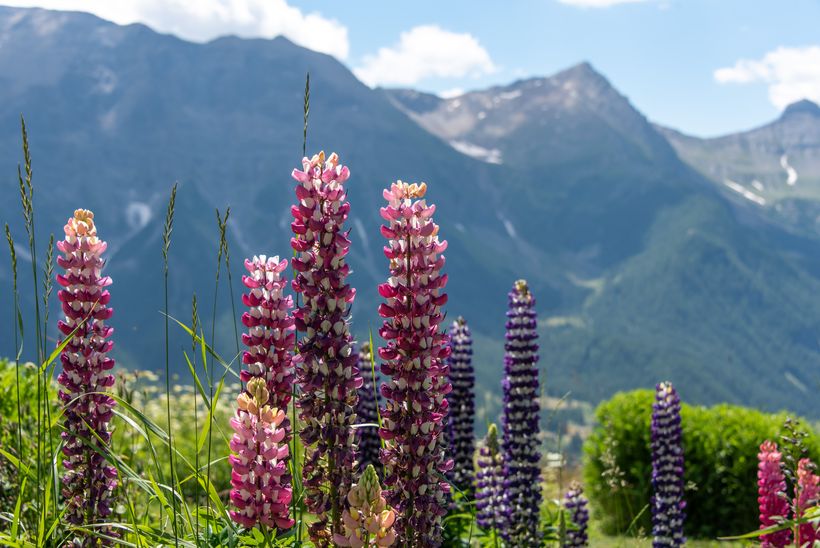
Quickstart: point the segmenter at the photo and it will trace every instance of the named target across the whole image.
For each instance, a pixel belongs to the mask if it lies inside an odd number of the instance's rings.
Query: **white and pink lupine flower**
[[[101,521],[110,514],[114,490],[117,484],[117,471],[103,458],[111,437],[109,426],[115,402],[106,392],[116,381],[110,373],[115,361],[107,355],[114,344],[109,339],[114,329],[105,323],[113,315],[113,309],[107,306],[111,296],[105,288],[111,284],[111,278],[100,275],[104,264],[102,256],[108,244],[98,238],[93,212],[79,208],[64,227],[65,238],[56,245],[63,255],[57,257],[57,262],[66,272],[55,277],[62,289],[57,293],[66,319],[58,322],[58,330],[66,337],[72,337],[60,355],[63,370],[57,379],[61,387],[58,395],[64,406],[63,452],[65,469],[62,493],[66,502],[66,521],[76,525],[86,525]],[[95,532],[114,538],[117,534],[109,527]],[[95,537],[94,542],[108,545],[112,541]]]
[[[442,478],[452,467],[452,460],[447,459],[442,441],[447,424],[448,404],[446,398],[451,389],[446,360],[449,354],[448,337],[438,328],[443,319],[442,306],[448,301],[443,289],[448,279],[441,271],[445,262],[443,252],[448,244],[438,239],[438,226],[431,220],[436,207],[425,203],[426,184],[409,184],[399,181],[383,192],[388,204],[379,211],[387,223],[380,230],[389,243],[383,251],[390,262],[390,278],[378,288],[386,302],[379,306],[379,313],[384,319],[380,334],[387,344],[378,350],[383,362],[381,371],[391,379],[381,387],[386,402],[380,434],[386,445],[382,458],[388,502],[397,509],[397,533],[402,546],[439,546],[442,541],[442,519],[448,508],[449,484]]]
[[[289,455],[289,448],[285,440],[286,433],[282,425],[286,417],[283,410],[274,408],[267,404],[270,396],[263,378],[253,378],[247,384],[247,390],[238,397],[238,408],[235,416],[230,421],[235,433],[229,445],[233,454],[228,458],[233,468],[231,483],[233,487],[230,497],[236,509],[229,514],[234,521],[248,528],[262,524],[267,528],[282,530],[292,527],[295,521],[289,517],[289,506],[292,496],[292,490],[288,478],[287,459]]]

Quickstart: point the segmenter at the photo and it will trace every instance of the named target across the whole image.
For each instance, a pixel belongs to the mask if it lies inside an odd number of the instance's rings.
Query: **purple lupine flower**
[[[575,527],[567,529],[565,547],[581,547],[588,546],[588,541],[587,526],[589,518],[588,507],[588,499],[584,496],[582,487],[577,482],[573,482],[564,497],[564,507],[567,511],[569,520]]]
[[[303,161],[303,171],[295,170],[297,204],[292,207],[294,236],[290,242],[296,254],[291,263],[296,273],[292,288],[303,296],[303,305],[294,312],[296,328],[302,335],[298,343],[299,354],[294,359],[301,391],[299,401],[300,417],[305,423],[300,435],[306,451],[303,473],[306,506],[318,519],[309,526],[310,537],[317,546],[330,546],[334,533],[342,533],[341,517],[352,482],[355,462],[354,427],[356,420],[357,390],[362,384],[348,323],[349,310],[356,292],[346,281],[350,269],[345,260],[350,244],[344,225],[350,208],[344,184],[349,177],[349,169],[339,163],[335,153],[325,161],[324,152]]]
[[[114,329],[105,323],[113,315],[113,309],[107,306],[111,296],[106,288],[112,280],[100,274],[105,263],[102,256],[108,244],[98,238],[93,213],[79,208],[64,227],[65,238],[56,245],[65,256],[57,256],[58,265],[66,271],[55,278],[62,288],[58,293],[66,320],[57,322],[59,331],[71,340],[61,353],[62,371],[58,378],[61,387],[58,395],[64,405],[63,432],[64,475],[62,493],[66,502],[65,520],[77,526],[98,522],[110,514],[114,490],[117,484],[117,470],[107,463],[103,455],[107,451],[111,436],[109,426],[115,402],[106,392],[116,381],[110,373],[115,361],[107,355],[113,345],[109,338]],[[96,533],[117,537],[115,530],[95,528]],[[93,542],[106,545],[108,540],[97,538]]]
[[[449,378],[452,385],[452,392],[447,396],[449,407],[449,454],[453,459],[454,465],[450,475],[453,483],[457,488],[469,494],[473,492],[474,472],[475,437],[474,433],[475,399],[474,391],[475,375],[472,363],[472,345],[471,332],[464,318],[460,317],[451,325],[449,333],[451,353],[448,359],[449,367]]]
[[[264,378],[252,377],[237,400],[238,408],[235,417],[230,420],[235,433],[230,442],[232,453],[229,458],[232,468],[230,500],[237,509],[229,513],[232,520],[248,528],[261,524],[269,528],[283,530],[292,527],[295,521],[289,517],[289,505],[292,494],[287,462],[289,450],[286,440],[286,432],[282,425],[286,418],[285,410],[270,407],[270,397]]]
[[[294,343],[294,321],[290,314],[293,299],[283,294],[287,281],[282,274],[287,267],[287,261],[274,257],[256,256],[244,262],[249,275],[243,276],[243,283],[250,290],[241,298],[249,310],[242,315],[242,321],[249,331],[241,336],[248,349],[243,354],[243,362],[247,368],[242,370],[239,378],[247,384],[247,390],[239,397],[237,415],[231,422],[235,432],[230,448],[236,453],[229,458],[233,469],[231,499],[237,510],[230,513],[232,520],[246,527],[262,524],[269,528],[286,529],[293,525],[287,505],[292,495],[291,478],[288,467],[289,422],[286,413],[291,397],[293,377],[291,349]]]
[[[502,534],[507,543],[516,546],[536,546],[540,543],[539,510],[542,498],[539,462],[540,458],[538,435],[540,430],[540,409],[538,399],[539,380],[538,375],[537,315],[534,309],[535,301],[525,280],[518,280],[509,294],[509,309],[507,313],[504,376],[502,383],[504,404],[502,421],[503,427],[502,452],[505,460],[504,479],[506,523],[502,529]]]
[[[671,383],[663,382],[656,386],[656,400],[653,406],[651,427],[652,473],[653,496],[651,500],[653,523],[653,547],[672,547],[684,545],[685,539],[683,532],[685,503],[683,498],[684,492],[684,454],[682,444],[682,435],[679,397]]]
[[[497,436],[497,428],[495,424],[490,424],[488,433],[480,447],[477,464],[475,503],[477,524],[482,528],[488,531],[493,529],[499,534],[504,524],[503,460],[499,447]]]
[[[380,389],[386,400],[380,433],[387,446],[382,453],[388,502],[397,510],[397,532],[400,546],[438,547],[442,541],[442,518],[447,512],[450,485],[443,478],[452,466],[439,439],[447,423],[448,404],[446,398],[451,389],[446,361],[449,354],[448,336],[438,329],[443,317],[441,309],[448,299],[443,290],[448,277],[440,272],[446,260],[441,254],[446,248],[446,242],[438,240],[438,227],[431,218],[435,208],[425,203],[426,184],[409,184],[398,181],[383,193],[388,205],[379,211],[388,224],[381,226],[382,235],[389,240],[383,251],[390,262],[390,278],[379,286],[379,292],[386,301],[379,306],[379,313],[385,320],[379,333],[387,344],[379,349],[383,373],[391,379]]]
[[[787,487],[782,462],[782,454],[778,451],[777,444],[768,440],[761,444],[758,456],[758,496],[760,528],[764,529],[788,519],[789,515],[789,504],[786,493]],[[789,528],[777,532],[760,536],[761,546],[765,548],[780,548],[789,545],[793,537]]]
[[[369,342],[361,344],[361,349],[358,356],[359,366],[363,382],[358,391],[357,420],[359,424],[378,424],[378,395],[374,388],[373,374],[371,362],[372,352]],[[381,443],[377,426],[369,426],[356,428],[357,442],[357,451],[360,468],[363,472],[369,465],[373,465],[378,473],[381,469],[380,455]]]

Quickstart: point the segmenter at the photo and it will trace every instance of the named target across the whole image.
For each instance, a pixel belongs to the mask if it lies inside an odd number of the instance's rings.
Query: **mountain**
[[[14,174],[20,156],[19,113],[26,114],[34,163],[39,251],[49,232],[58,232],[75,206],[95,209],[101,236],[111,244],[106,273],[111,274],[117,359],[127,366],[161,369],[164,362],[161,234],[170,185],[180,182],[170,256],[170,313],[187,324],[194,291],[207,332],[211,327],[218,236],[214,210],[232,207],[228,233],[234,299],[238,302],[242,258],[255,254],[290,256],[291,169],[299,165],[302,141],[302,104],[305,72],[312,74],[308,150],[336,151],[350,168],[352,284],[358,288],[352,329],[362,341],[378,328],[376,284],[387,276],[378,212],[382,189],[393,180],[426,181],[447,248],[449,316],[464,315],[474,329],[480,400],[492,414],[497,406],[507,292],[517,278],[527,278],[539,302],[543,373],[547,392],[595,402],[619,390],[671,379],[692,403],[729,401],[817,415],[804,393],[817,387],[820,271],[807,236],[761,220],[739,207],[699,170],[682,161],[668,139],[587,63],[547,78],[531,79],[446,100],[408,90],[371,90],[338,61],[283,40],[249,40],[227,37],[204,44],[188,43],[138,25],[118,26],[83,13],[0,8],[0,172],[8,175],[0,189],[0,215],[23,240]],[[224,270],[218,292],[216,331],[220,352],[229,357],[236,353],[228,286]],[[172,368],[185,373],[181,350],[189,344],[180,329],[171,327]],[[8,259],[0,258],[0,299],[10,295]],[[4,321],[0,352],[12,354]]]
[[[788,106],[777,120],[762,127],[748,131],[711,139],[698,139],[667,128],[659,128],[673,146],[681,158],[718,186],[722,192],[735,202],[789,231],[815,238],[820,236],[820,130],[820,107],[811,101],[803,100]]]

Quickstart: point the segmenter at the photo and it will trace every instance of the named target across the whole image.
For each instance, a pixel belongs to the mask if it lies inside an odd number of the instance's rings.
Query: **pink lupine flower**
[[[303,305],[294,313],[296,328],[302,335],[298,343],[299,354],[294,358],[301,394],[299,401],[300,415],[305,424],[300,433],[306,452],[303,473],[306,506],[318,518],[309,528],[311,539],[317,546],[329,546],[335,533],[342,531],[341,516],[352,481],[355,463],[354,439],[356,418],[357,390],[362,384],[349,327],[349,311],[356,291],[345,281],[350,271],[345,259],[351,244],[344,226],[350,208],[344,184],[350,176],[348,168],[338,163],[338,158],[334,153],[325,161],[324,152],[303,161],[303,171],[293,170],[293,176],[298,183],[295,190],[298,203],[292,207],[294,236],[290,242],[296,254],[291,263],[296,273],[292,288],[303,296]]]
[[[775,443],[767,440],[760,447],[758,473],[758,499],[760,515],[760,528],[765,529],[787,519],[789,515],[789,504],[786,492],[786,483],[782,465],[782,456]],[[785,547],[791,542],[791,531],[785,529],[778,532],[760,536],[761,546],[768,548]]]
[[[380,434],[387,444],[382,456],[388,501],[397,511],[397,532],[402,546],[440,546],[442,530],[441,520],[448,507],[449,484],[442,478],[454,465],[445,456],[445,447],[441,442],[447,423],[448,406],[446,398],[451,389],[446,361],[450,351],[446,335],[438,328],[443,319],[441,308],[448,300],[443,290],[448,277],[440,272],[446,260],[441,254],[446,248],[446,241],[438,241],[438,227],[431,218],[436,208],[423,200],[427,185],[408,184],[399,181],[383,192],[388,204],[379,211],[387,223],[380,231],[389,240],[384,252],[390,263],[390,276],[387,282],[379,286],[379,292],[386,301],[379,306],[379,313],[385,320],[379,332],[387,344],[378,350],[383,362],[381,371],[391,379],[381,389],[386,402]]]
[[[798,513],[796,517],[800,518],[804,516],[807,510],[820,505],[820,477],[814,473],[815,467],[809,458],[803,458],[798,463],[795,507]],[[820,541],[820,523],[814,521],[799,525],[797,546],[801,547],[815,547],[815,542]]]
[[[66,272],[55,277],[62,289],[57,293],[66,319],[58,322],[59,332],[71,339],[60,355],[63,369],[57,380],[61,386],[58,396],[64,405],[63,432],[64,475],[62,493],[66,502],[66,520],[76,526],[98,522],[110,514],[114,490],[117,484],[117,472],[103,457],[111,438],[109,424],[115,402],[106,392],[116,381],[110,373],[115,361],[107,356],[113,345],[109,338],[114,329],[105,323],[113,315],[113,309],[107,306],[111,296],[105,288],[111,284],[111,278],[100,275],[104,264],[102,256],[108,244],[98,238],[93,213],[79,208],[64,227],[65,238],[56,245],[64,255],[56,257],[58,264]],[[112,537],[117,536],[113,530],[96,528],[96,532]],[[93,539],[96,543],[111,544],[107,539]]]
[[[385,547],[392,546],[396,540],[396,534],[393,526],[395,519],[395,512],[387,505],[375,470],[372,464],[366,467],[359,482],[350,489],[347,497],[349,506],[343,513],[344,532],[334,534],[334,542],[335,546],[356,548],[367,547]]]
[[[293,332],[294,322],[291,312],[293,305],[292,297],[282,294],[288,280],[281,274],[287,269],[288,260],[279,260],[278,256],[269,258],[263,255],[244,262],[249,274],[242,277],[243,283],[250,291],[241,298],[249,310],[242,315],[242,323],[248,328],[248,332],[242,335],[243,342],[249,349],[243,353],[243,363],[248,367],[241,372],[241,381],[247,382],[254,378],[264,378],[271,399],[266,404],[279,409],[286,410],[291,398],[293,380],[292,353],[295,337]],[[283,425],[288,429],[287,420]]]
[[[247,384],[247,390],[238,397],[238,407],[235,417],[230,420],[235,433],[229,445],[233,453],[229,458],[232,468],[231,491],[230,498],[237,510],[230,512],[230,517],[239,524],[249,528],[261,524],[268,528],[283,530],[293,526],[294,520],[289,517],[289,508],[292,492],[287,473],[287,458],[290,450],[285,440],[286,433],[282,425],[285,419],[285,411],[267,405],[270,395],[262,378],[252,378]]]

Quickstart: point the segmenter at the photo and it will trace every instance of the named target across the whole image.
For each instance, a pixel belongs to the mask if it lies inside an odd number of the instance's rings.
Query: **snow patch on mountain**
[[[448,143],[456,150],[466,155],[488,163],[497,164],[502,164],[502,152],[498,149],[488,149],[475,144],[464,141],[453,140]]]
[[[742,185],[736,182],[729,179],[725,179],[724,183],[727,187],[736,192],[745,198],[761,206],[766,206],[766,200],[762,197],[749,190]]]
[[[798,179],[798,175],[796,171],[788,162],[788,158],[787,154],[783,154],[780,158],[780,164],[782,168],[786,171],[787,177],[787,181],[786,181],[789,186],[794,186]]]

